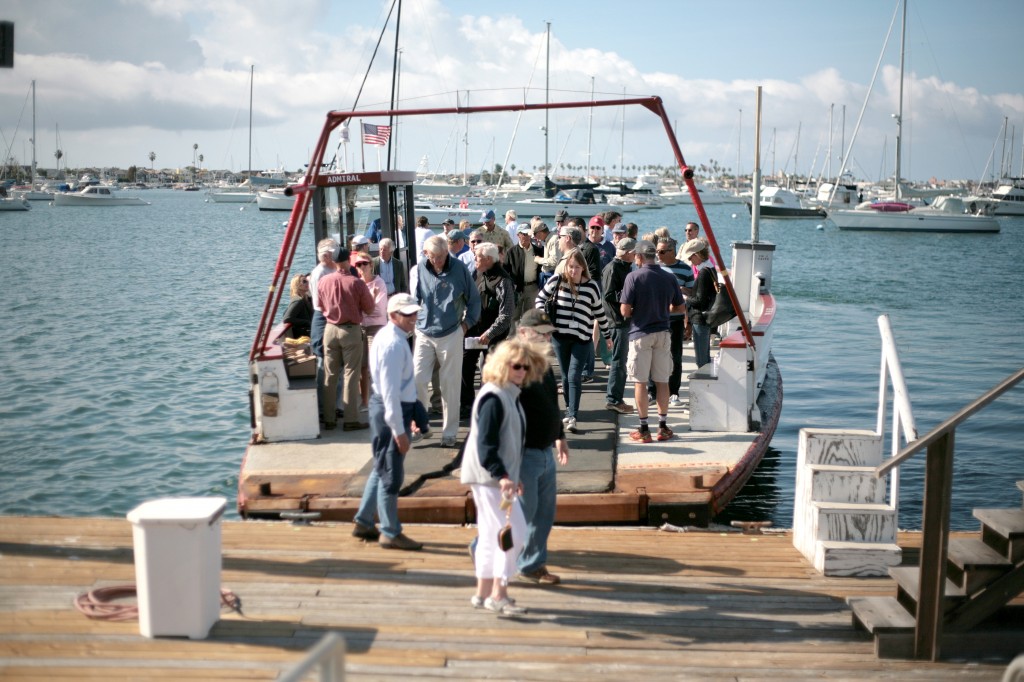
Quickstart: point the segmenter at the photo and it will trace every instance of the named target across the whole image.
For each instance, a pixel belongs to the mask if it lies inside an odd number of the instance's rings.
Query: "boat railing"
[[[300,682],[307,679],[308,675],[318,668],[320,682],[343,682],[345,678],[345,660],[346,648],[344,638],[336,632],[329,632],[308,652],[305,658],[287,671],[279,679],[283,682]]]
[[[895,340],[892,331],[888,315],[883,314],[878,317],[878,321],[882,342],[876,433],[880,438],[884,436],[889,379],[891,379],[893,409],[891,431],[891,456],[895,457],[901,448],[900,435],[902,434],[905,443],[912,443],[917,437],[917,431],[907,388]],[[896,512],[898,520],[899,506],[899,468],[893,468],[890,475],[890,504]]]
[[[914,652],[915,658],[937,660],[943,624],[943,604],[950,522],[955,431],[960,424],[998,398],[1024,378],[1024,368],[1021,368],[972,402],[945,420],[925,435],[911,442],[890,459],[875,468],[877,478],[886,475],[921,450],[926,448],[926,457],[923,501],[919,583],[920,588],[915,617]]]

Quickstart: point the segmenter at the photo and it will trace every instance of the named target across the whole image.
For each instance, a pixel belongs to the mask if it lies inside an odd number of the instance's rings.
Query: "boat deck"
[[[876,659],[870,636],[853,628],[846,597],[895,594],[895,582],[888,578],[827,578],[817,574],[793,546],[789,532],[764,535],[710,532],[671,533],[653,528],[555,528],[551,538],[550,567],[564,578],[555,589],[513,585],[510,593],[531,611],[522,619],[506,619],[468,605],[475,583],[466,547],[475,530],[451,525],[408,526],[409,535],[427,544],[422,552],[393,552],[351,537],[348,524],[297,525],[265,522],[223,522],[223,586],[241,597],[242,615],[225,610],[205,641],[141,637],[137,621],[90,621],[71,606],[76,595],[93,588],[134,582],[131,526],[125,519],[8,517],[0,521],[0,678],[7,680],[275,679],[328,632],[339,632],[347,642],[347,679],[583,680],[666,679],[691,680],[1000,680],[1006,661],[916,661]],[[905,563],[916,562],[921,534],[899,534]]]
[[[557,508],[557,523],[603,523],[705,525],[734,496],[758,464],[773,435],[782,399],[781,379],[773,362],[760,404],[764,423],[761,433],[690,432],[687,401],[670,409],[669,425],[677,435],[669,441],[640,444],[630,441],[629,434],[639,423],[636,415],[619,415],[605,408],[606,373],[599,360],[594,382],[583,385],[578,434],[568,434],[571,462],[558,470],[559,498]],[[369,431],[345,432],[339,428],[313,440],[250,445],[241,469],[239,489],[245,494],[247,516],[271,516],[281,511],[313,511],[330,520],[352,520],[372,463]],[[452,460],[458,451],[439,447],[440,417],[432,418],[433,436],[415,444],[406,459],[406,495],[399,500],[402,518],[414,522],[463,524],[476,520],[468,487],[460,484]],[[692,345],[685,345],[681,395],[687,395],[688,375],[696,371]],[[457,440],[462,443],[468,431],[468,421],[462,421]],[[627,383],[626,402],[632,404],[633,384]],[[652,423],[656,426],[656,409],[651,409]]]

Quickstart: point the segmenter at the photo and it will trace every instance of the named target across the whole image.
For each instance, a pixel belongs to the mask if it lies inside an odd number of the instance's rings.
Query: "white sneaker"
[[[563,425],[568,425],[570,421],[570,417],[566,416],[567,417],[563,417],[562,421]]]
[[[680,401],[678,395],[671,395],[669,401],[669,405],[672,406],[676,406],[680,405]]]
[[[564,427],[569,431],[573,433],[578,433],[577,424],[577,420],[574,418],[568,418],[568,419]]]
[[[516,606],[513,601],[507,598],[496,601],[489,596],[484,603],[484,608],[500,615],[511,616],[519,616],[527,613],[527,608]]]

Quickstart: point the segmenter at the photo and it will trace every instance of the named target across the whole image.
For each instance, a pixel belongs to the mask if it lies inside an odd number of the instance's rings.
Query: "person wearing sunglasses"
[[[289,338],[298,338],[310,335],[313,310],[309,286],[309,279],[308,274],[297,274],[290,281],[290,301],[282,321],[291,325],[287,334]]]
[[[526,432],[525,415],[519,399],[522,388],[541,379],[547,369],[547,361],[540,347],[514,337],[498,345],[488,356],[482,372],[483,384],[473,405],[469,430],[461,464],[461,482],[470,486],[477,513],[478,536],[474,556],[474,565],[477,582],[476,591],[470,601],[474,608],[484,608],[500,615],[517,616],[526,613],[526,609],[518,606],[508,595],[508,582],[515,574],[517,560],[522,550],[527,531],[522,506],[519,500],[523,487],[520,476]],[[502,549],[498,541],[499,532],[507,523],[511,528],[511,547]]]

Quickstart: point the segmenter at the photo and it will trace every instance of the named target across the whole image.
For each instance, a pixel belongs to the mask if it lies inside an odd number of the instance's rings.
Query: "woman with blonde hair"
[[[527,611],[508,597],[508,581],[515,574],[517,559],[522,550],[527,530],[522,508],[518,498],[523,493],[520,475],[525,439],[525,416],[519,401],[521,386],[541,380],[548,369],[543,347],[514,337],[500,344],[489,353],[482,371],[482,385],[474,402],[461,467],[461,482],[470,485],[477,512],[478,536],[474,556],[477,590],[470,603],[476,608],[484,608],[503,615],[521,615]],[[511,528],[511,548],[499,546],[499,533],[507,523]]]
[[[579,249],[570,249],[557,267],[555,273],[538,293],[535,304],[536,308],[547,311],[555,328],[552,339],[562,378],[562,392],[566,402],[566,416],[563,420],[567,430],[577,434],[577,416],[581,395],[581,378],[592,341],[592,332],[595,320],[599,325],[607,347],[611,347],[611,329],[606,316],[599,285],[590,278],[586,261]],[[548,305],[549,300],[553,302],[554,314]]]
[[[290,302],[282,320],[291,325],[288,331],[288,338],[310,337],[313,314],[313,306],[310,293],[309,274],[303,273],[294,276],[290,282]]]

